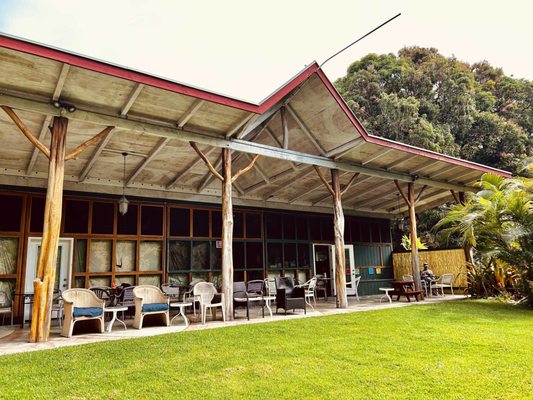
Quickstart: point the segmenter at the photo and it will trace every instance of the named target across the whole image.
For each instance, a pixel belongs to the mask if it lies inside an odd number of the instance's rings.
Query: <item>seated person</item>
[[[426,283],[428,285],[432,282],[436,281],[438,279],[437,278],[434,274],[429,268],[429,266],[428,262],[424,262],[423,265],[423,269],[420,273],[420,277],[422,281]]]

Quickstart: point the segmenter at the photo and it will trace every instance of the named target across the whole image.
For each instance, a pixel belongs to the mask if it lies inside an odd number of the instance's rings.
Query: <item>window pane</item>
[[[74,280],[74,288],[85,288],[85,277],[76,277]]]
[[[12,304],[12,297],[15,290],[16,280],[14,279],[3,279],[1,280],[0,281],[0,291],[6,292],[7,300],[6,302],[8,307]]]
[[[208,270],[210,265],[210,243],[207,241],[198,242],[193,242],[192,257],[192,269],[195,270],[204,270],[202,269]]]
[[[310,245],[301,243],[297,245],[298,255],[297,253],[298,259],[298,267],[306,269],[310,267],[309,258],[309,246]]]
[[[18,196],[4,195],[0,195],[0,231],[12,231],[16,232],[20,231],[22,208],[22,197]]]
[[[129,276],[117,275],[119,276],[115,276],[114,281],[115,285],[119,286],[124,283],[126,284],[133,285],[131,286],[135,285],[135,276],[127,275]]]
[[[373,223],[371,224],[372,242],[374,243],[378,243],[381,241],[380,238],[380,225],[377,223]]]
[[[241,269],[241,270],[245,268],[245,260],[244,247],[244,243],[240,242],[234,242],[233,245],[233,253],[234,269]]]
[[[170,208],[170,236],[179,236],[190,237],[190,209],[186,208]]]
[[[254,242],[248,242],[246,245],[246,263],[247,269],[263,269],[263,252],[262,243]]]
[[[65,218],[64,229],[65,233],[88,233],[88,224],[89,202],[86,201],[68,200],[65,203]]]
[[[360,227],[360,220],[356,219],[352,219],[350,222],[351,237],[351,241],[354,242],[360,242],[361,240]]]
[[[234,213],[234,237],[237,238],[243,238],[244,236],[244,228],[243,224],[244,222],[243,218],[243,214],[239,212],[240,213]]]
[[[111,272],[111,264],[112,242],[111,240],[99,240],[93,239],[90,243],[90,272]],[[91,284],[90,284],[90,286],[96,286]]]
[[[221,248],[217,248],[216,243],[216,241],[212,241],[214,242],[211,242],[211,270],[216,270],[220,271],[221,269],[221,258],[222,250]]]
[[[361,232],[361,242],[370,242],[370,225],[368,222],[364,221],[362,221],[360,226]]]
[[[128,211],[124,216],[117,212],[117,233],[124,235],[137,235],[137,223],[138,209],[138,205],[134,205],[130,204]]]
[[[333,218],[331,217],[326,217],[321,220],[322,226],[322,240],[329,241],[333,241],[334,239],[334,231]]]
[[[142,206],[141,211],[141,235],[148,235],[161,236],[163,233],[163,207],[151,206]]]
[[[85,272],[86,270],[87,243],[87,239],[76,239],[76,244],[75,267],[75,272]]]
[[[270,239],[281,239],[281,216],[278,214],[265,214],[266,223],[267,227],[267,237]]]
[[[322,240],[321,239],[321,235],[320,230],[321,229],[320,224],[320,219],[317,217],[310,217],[310,230],[311,240],[318,241]]]
[[[388,221],[381,223],[380,227],[381,231],[380,241],[383,243],[391,243],[391,238],[390,223],[391,222]]]
[[[114,203],[105,203],[93,202],[92,219],[92,233],[99,234],[113,234],[114,222]]]
[[[16,274],[17,272],[18,249],[19,243],[19,238],[0,238],[0,274]]]
[[[282,269],[282,245],[279,243],[268,243],[267,248],[267,261],[269,269]]]
[[[295,218],[296,230],[296,236],[298,240],[308,240],[308,232],[307,219],[308,218],[299,216]]]
[[[193,237],[209,237],[209,211],[205,210],[193,210]]]
[[[44,214],[45,203],[45,199],[40,197],[33,197],[31,201],[31,209],[30,232],[42,232],[43,228]]]
[[[161,271],[162,249],[162,241],[140,241],[139,267],[140,271]]]
[[[288,239],[292,240],[295,239],[296,235],[295,226],[295,221],[293,216],[287,215],[283,215],[283,219],[284,239]]]
[[[292,269],[297,267],[296,246],[296,244],[292,243],[285,243],[284,246],[284,268],[288,268]]]
[[[190,270],[190,242],[186,241],[169,241],[169,271]]]
[[[261,215],[259,214],[251,213],[247,213],[246,216],[246,237],[249,238],[261,238]]]
[[[212,211],[211,215],[212,221],[211,223],[212,227],[212,237],[216,238],[220,238],[222,233],[222,218],[221,211]]]
[[[139,278],[139,285],[150,285],[159,287],[161,284],[161,276],[159,275],[140,275]]]
[[[135,271],[136,261],[136,241],[128,241],[118,240],[116,243],[116,264],[115,262],[117,272],[124,272]]]
[[[105,276],[107,277],[101,277],[97,276],[99,277],[90,277],[89,280],[89,288],[94,287],[110,287],[111,285],[111,277]]]
[[[188,273],[184,273],[178,274],[174,273],[169,275],[169,283],[172,284],[185,286],[189,284],[189,277]]]

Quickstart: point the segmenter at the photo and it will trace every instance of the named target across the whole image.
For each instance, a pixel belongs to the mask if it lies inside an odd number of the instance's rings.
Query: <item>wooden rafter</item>
[[[242,127],[255,115],[253,114],[248,114],[243,118],[238,121],[230,128],[226,134],[226,138],[230,138],[238,132],[239,132]]]
[[[274,183],[284,178],[291,177],[291,181],[299,181],[304,177],[308,175],[313,171],[312,167],[307,166],[301,169],[294,170],[290,169],[285,170],[272,177],[271,178],[271,182]],[[273,197],[278,193],[286,189],[286,185],[282,184],[265,195],[263,199],[267,200]],[[246,189],[248,192],[252,191],[257,190],[266,186],[267,185],[262,183]],[[296,171],[301,171],[294,176],[293,175]]]
[[[79,182],[83,182],[87,177],[95,164],[98,158],[109,142],[113,135],[115,131],[110,131],[100,142],[96,147],[90,157],[87,161],[78,179]]]
[[[122,116],[126,116],[136,100],[144,87],[144,84],[140,83],[138,83],[134,88],[130,94],[127,101],[126,102],[122,108],[120,114]]]
[[[327,154],[325,150],[320,144],[317,139],[301,119],[291,105],[287,105],[287,109],[291,115],[303,132],[304,132],[311,142],[323,157]]]
[[[46,116],[43,122],[38,138],[39,142],[43,143],[42,142],[45,138],[48,130],[52,121],[52,117]],[[33,171],[33,169],[37,160],[37,157],[39,153],[39,149],[35,146],[32,151],[32,154],[26,168],[26,175],[30,175]]]
[[[451,172],[456,170],[457,169],[461,168],[461,166],[453,165],[452,166],[448,166],[443,168],[439,171],[435,173],[430,175],[430,178],[433,179]]]
[[[13,121],[19,129],[34,146],[38,149],[50,160],[50,152],[39,140],[35,138],[31,132],[22,121],[18,116],[10,107],[6,106],[0,106],[4,111]]]
[[[194,161],[187,166],[184,170],[180,172],[166,185],[166,189],[169,189],[175,185],[187,174],[199,164],[203,162],[203,160],[201,159],[195,159]],[[209,147],[204,153],[205,156],[208,156],[212,154],[218,148],[214,147]]]
[[[391,169],[408,161],[418,156],[415,154],[408,154],[408,155],[394,161],[390,163],[386,166],[387,170],[391,170]]]
[[[417,167],[416,167],[408,172],[411,174],[415,174],[420,172],[424,170],[428,167],[435,164],[436,162],[436,160],[427,160]]]
[[[286,107],[282,107],[280,110],[280,114],[281,124],[283,136],[283,144],[282,148],[284,149],[288,149],[289,147],[289,131],[287,119],[286,114]]]
[[[384,148],[382,149],[381,149],[374,154],[367,158],[360,164],[365,165],[366,165],[374,161],[391,152],[392,150],[393,149]]]
[[[179,119],[177,122],[177,126],[182,129],[192,117],[200,108],[205,102],[205,101],[200,99],[196,99],[191,105],[184,113]]]
[[[81,144],[65,157],[65,161],[67,161],[74,158],[84,151],[90,146],[99,143],[103,138],[109,134],[114,127],[108,126],[99,133],[90,139],[85,142]]]
[[[128,178],[126,182],[126,186],[131,185],[136,178],[167,144],[171,140],[168,138],[161,138],[158,142],[151,150],[147,156],[131,174]]]
[[[336,157],[338,156],[339,158],[343,155],[353,150],[366,142],[364,140],[362,137],[358,137],[354,139],[353,139],[326,152],[325,156],[328,157]]]
[[[59,100],[62,91],[70,69],[70,65],[68,64],[63,64],[61,70],[60,74],[56,83],[56,84],[52,97],[53,101],[55,101]]]

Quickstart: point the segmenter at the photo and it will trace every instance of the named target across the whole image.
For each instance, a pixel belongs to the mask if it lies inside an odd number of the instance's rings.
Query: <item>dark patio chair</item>
[[[100,287],[91,287],[93,288],[89,288],[98,298],[105,301],[105,306],[108,307],[114,305],[114,298],[111,294],[110,290],[108,288]]]
[[[303,309],[306,315],[305,289],[301,287],[295,287],[293,279],[289,277],[276,277],[275,280],[277,292],[276,295],[276,314],[280,308],[285,310],[285,316],[288,310],[292,309],[294,311],[297,309]]]

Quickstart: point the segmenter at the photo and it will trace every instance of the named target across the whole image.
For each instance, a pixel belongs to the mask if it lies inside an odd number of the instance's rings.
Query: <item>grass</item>
[[[0,398],[11,399],[218,399],[501,399],[533,399],[533,311],[489,301],[461,301],[331,316],[181,333],[80,346],[0,357]]]

